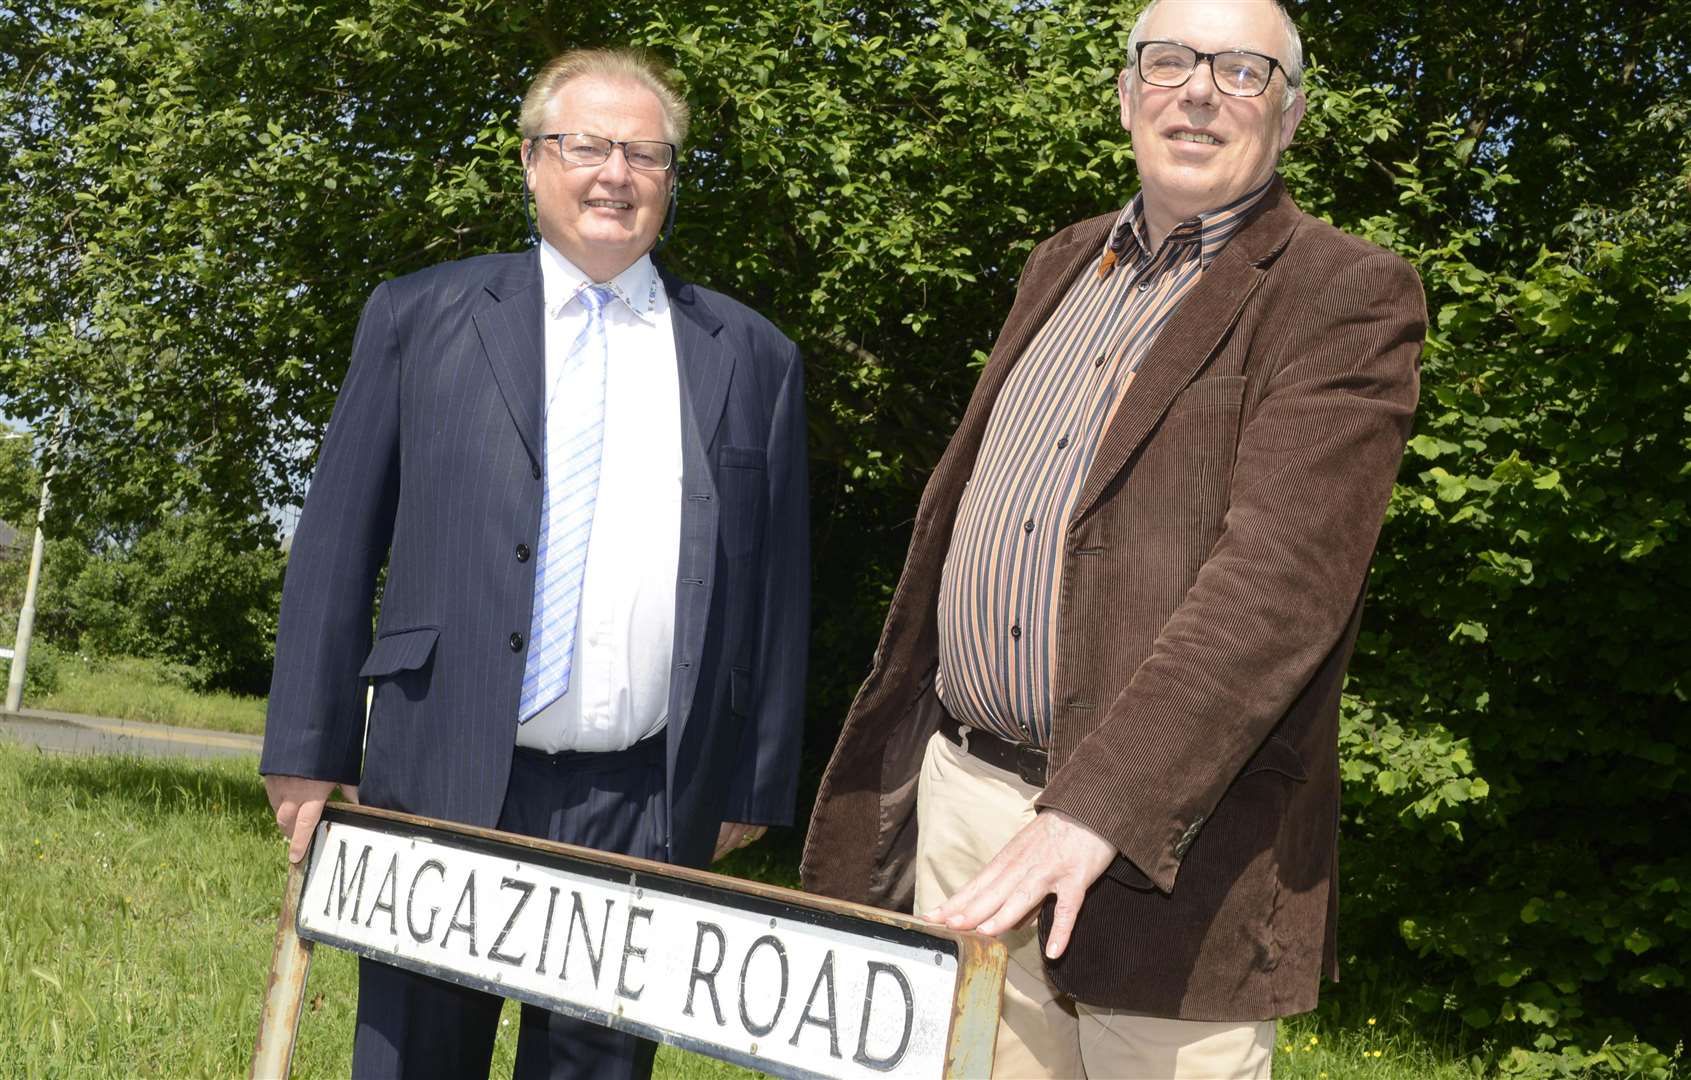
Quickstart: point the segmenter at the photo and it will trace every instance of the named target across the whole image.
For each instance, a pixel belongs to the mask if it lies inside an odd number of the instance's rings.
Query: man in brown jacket
[[[815,806],[802,872],[808,889],[998,934],[1012,953],[995,1064],[998,1076],[1269,1076],[1276,1018],[1313,1008],[1321,975],[1335,976],[1338,700],[1358,628],[1366,573],[1414,410],[1426,311],[1417,276],[1402,260],[1301,213],[1274,172],[1304,112],[1298,32],[1274,0],[1170,0],[1150,6],[1135,26],[1120,91],[1122,121],[1133,141],[1142,189],[1124,210],[1077,224],[1036,247],[1010,314],[954,438],[931,476],[872,669],[849,714]]]

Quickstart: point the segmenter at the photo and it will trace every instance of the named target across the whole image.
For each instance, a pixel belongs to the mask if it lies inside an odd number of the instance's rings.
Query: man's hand
[[[712,862],[719,860],[732,851],[750,844],[760,838],[767,830],[767,826],[730,822],[723,822],[720,827]]]
[[[312,835],[321,817],[325,802],[339,785],[345,801],[356,805],[358,801],[356,785],[340,785],[335,782],[283,775],[265,775],[264,781],[268,799],[275,813],[278,826],[289,841],[289,863],[297,863],[304,857]]]
[[[921,917],[961,930],[974,929],[995,936],[1018,925],[1050,895],[1056,895],[1054,917],[1046,945],[1046,956],[1054,960],[1065,951],[1086,891],[1118,855],[1115,847],[1095,832],[1059,811],[1043,810],[999,851],[992,861],[942,905]]]

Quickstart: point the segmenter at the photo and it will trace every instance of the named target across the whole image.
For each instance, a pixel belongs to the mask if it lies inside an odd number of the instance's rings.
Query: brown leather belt
[[[1048,754],[1046,750],[1026,744],[1011,742],[984,730],[965,725],[951,717],[947,717],[940,723],[940,731],[948,740],[979,760],[1000,769],[1017,774],[1028,784],[1042,789],[1046,784],[1048,773]]]

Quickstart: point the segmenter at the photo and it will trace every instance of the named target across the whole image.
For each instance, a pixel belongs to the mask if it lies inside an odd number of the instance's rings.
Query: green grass
[[[283,851],[251,760],[205,763],[47,755],[0,740],[0,799],[9,809],[0,822],[0,1076],[25,1078],[224,1077],[244,1075],[250,1058],[284,879]],[[343,1077],[349,1074],[357,966],[351,955],[321,947],[314,956],[294,1064],[295,1077]],[[685,1080],[753,1075],[707,1058],[662,1048],[658,1076]],[[515,1046],[514,1006],[507,1006],[492,1075],[509,1076]]]
[[[184,727],[253,734],[263,734],[266,699],[188,689],[162,662],[127,657],[85,658],[66,650],[58,653],[58,688],[40,699],[26,697],[25,706],[119,719],[137,720]]]
[[[250,759],[222,762],[59,757],[0,743],[0,886],[0,1076],[30,1078],[145,1076],[220,1077],[243,1075],[251,1052],[284,876],[282,849]],[[1413,1029],[1386,991],[1371,1003],[1294,1019],[1282,1026],[1274,1073],[1280,1078],[1363,1077],[1373,1080],[1454,1080],[1483,1074],[1481,1067],[1464,1061],[1446,1033]],[[314,957],[295,1061],[296,1077],[343,1077],[349,1074],[356,964],[350,955],[321,947]],[[734,1067],[666,1047],[659,1052],[657,1075],[666,1080],[701,1080],[752,1075]],[[791,837],[780,847],[761,845],[735,855],[726,870],[766,880],[791,880]],[[508,1077],[514,1050],[514,1007],[508,1005],[492,1075]]]

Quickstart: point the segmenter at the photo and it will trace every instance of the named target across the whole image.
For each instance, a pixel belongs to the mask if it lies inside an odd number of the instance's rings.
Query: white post
[[[50,483],[56,464],[43,475],[30,565],[22,608],[19,614],[14,652],[10,665],[5,706],[7,712],[16,712],[20,708],[36,609],[36,602],[44,550],[44,523],[50,504]],[[62,437],[69,414],[61,411],[58,434],[55,438],[55,443]]]
[[[15,712],[20,708],[28,655],[36,610],[36,600],[44,550],[44,523],[50,496],[48,478],[44,476],[30,564],[23,604],[19,616],[13,657],[11,661],[6,696],[6,711]]]

